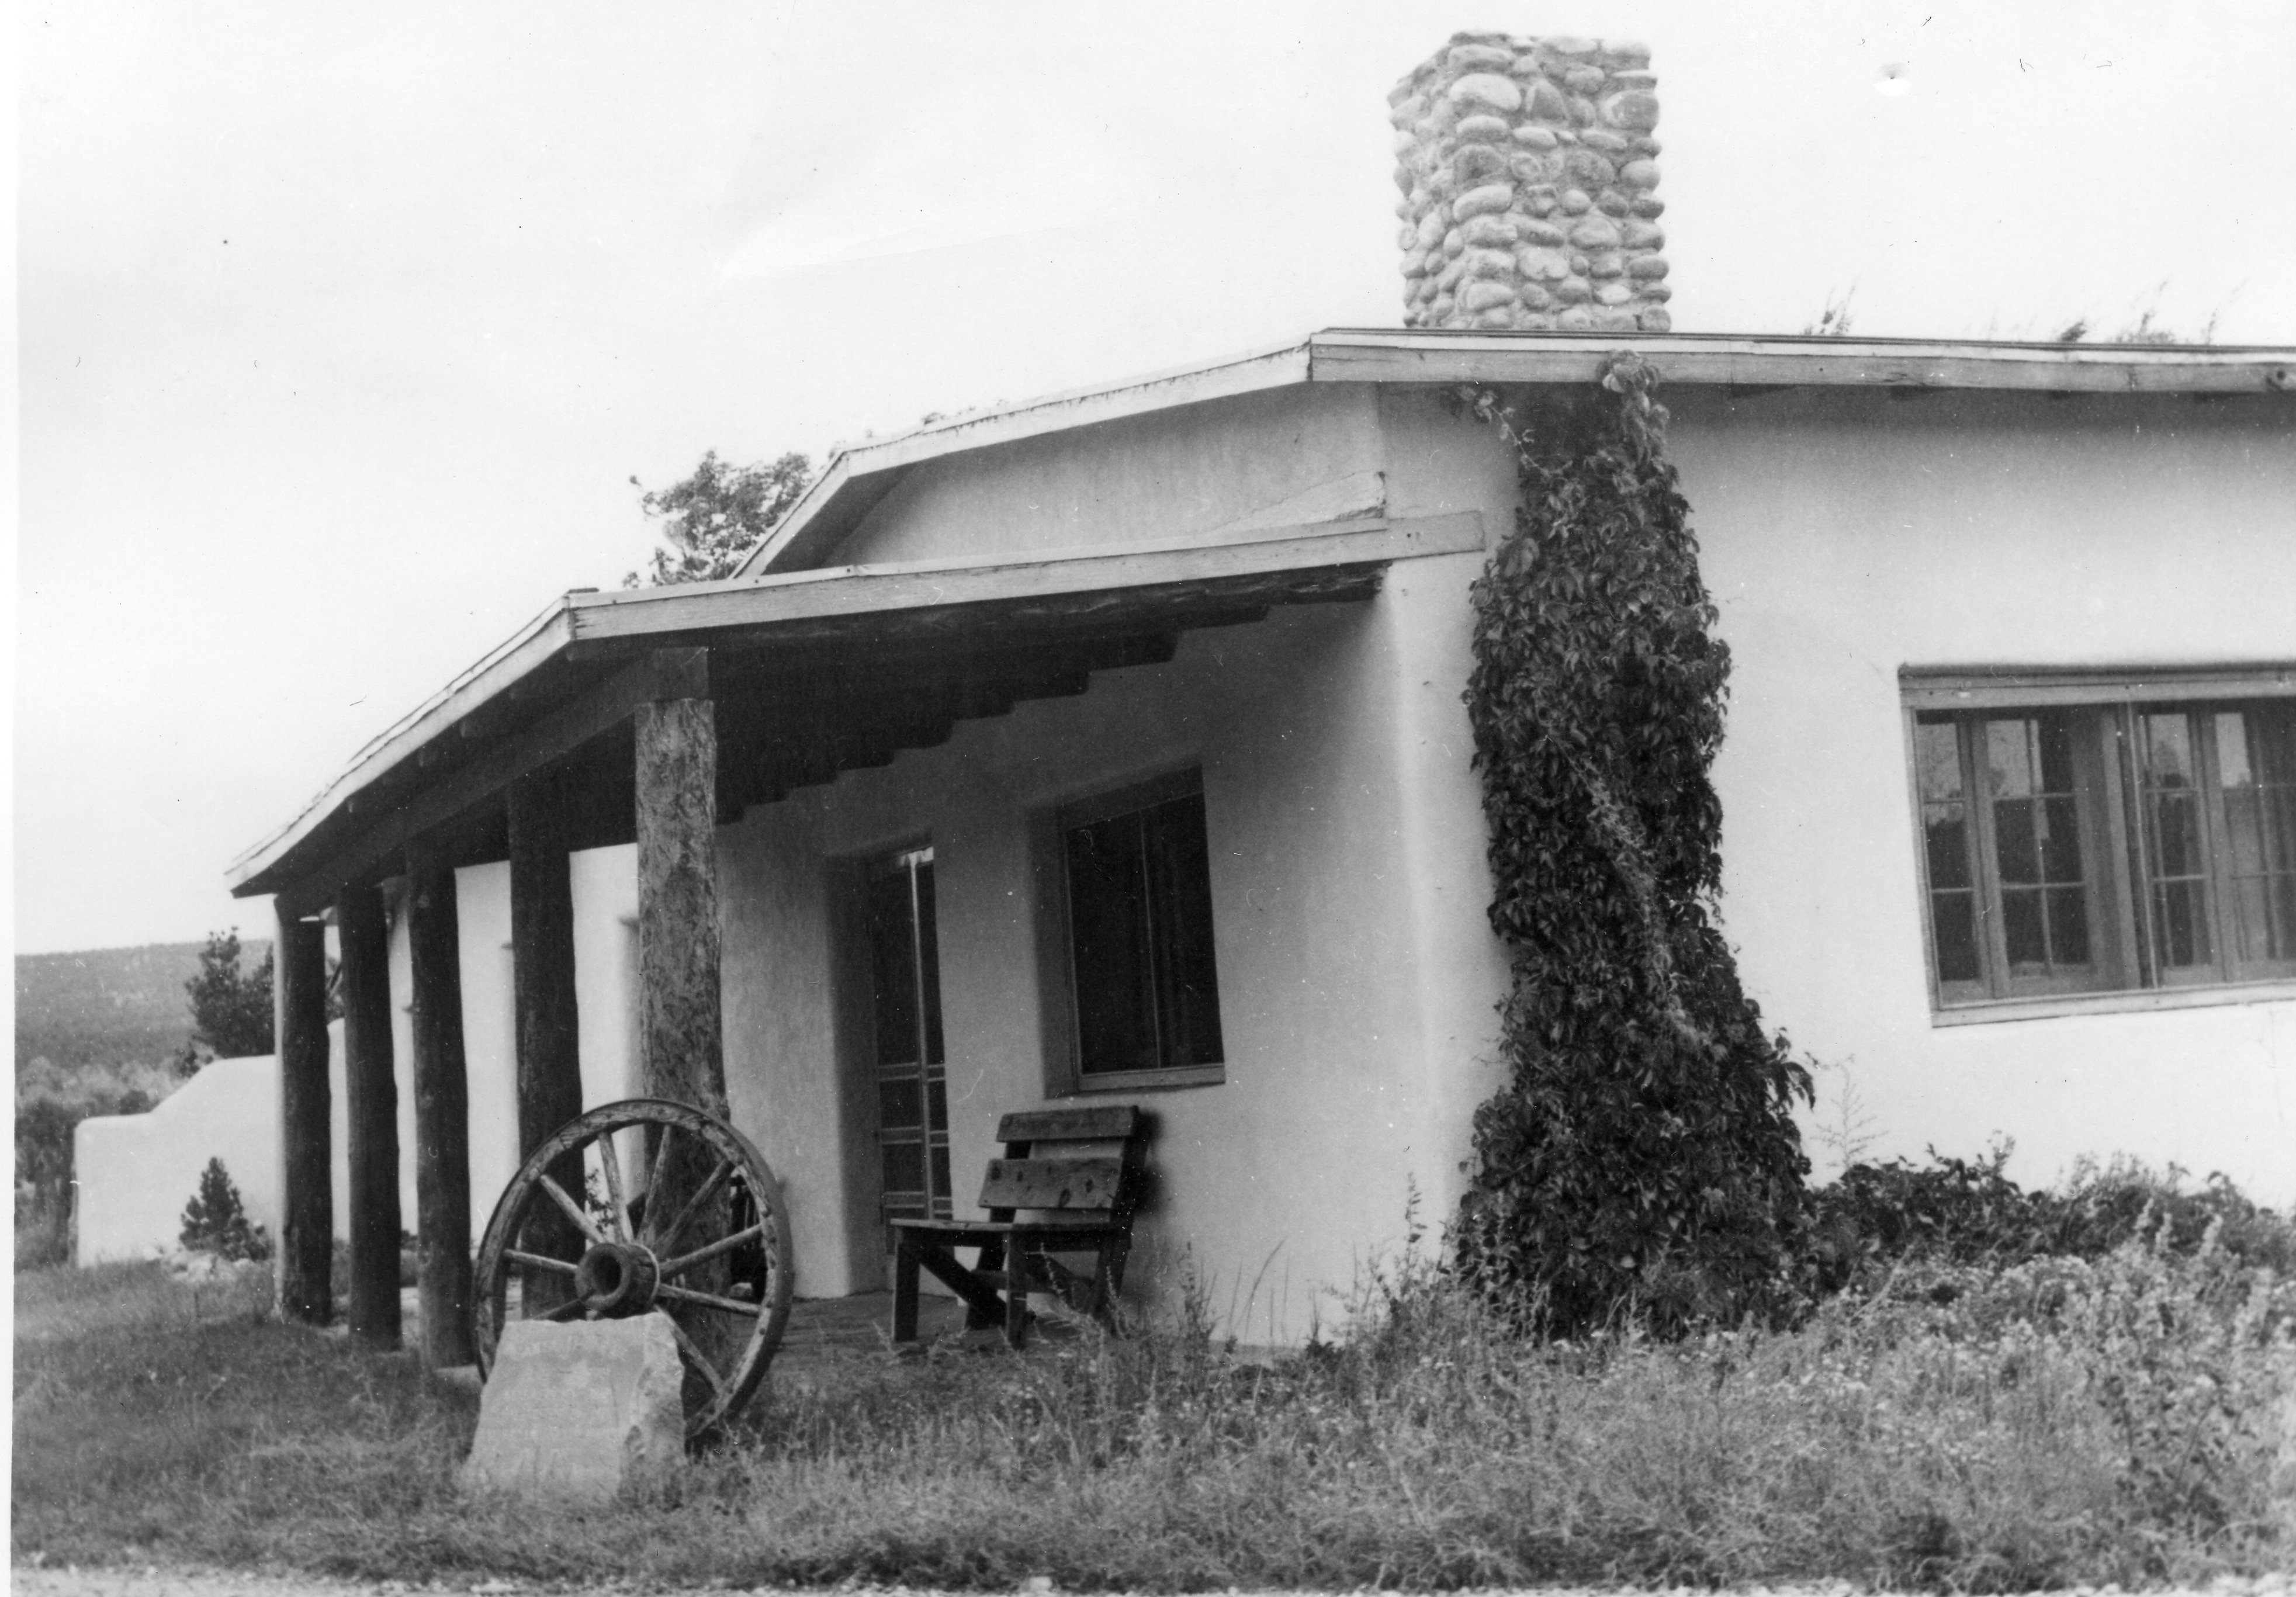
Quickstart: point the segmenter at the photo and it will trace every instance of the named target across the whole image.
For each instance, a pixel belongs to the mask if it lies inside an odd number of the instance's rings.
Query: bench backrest
[[[1004,1144],[1004,1157],[990,1159],[979,1201],[995,1221],[1010,1222],[1019,1209],[1054,1211],[1083,1217],[1125,1218],[1137,1200],[1146,1117],[1134,1105],[1111,1105],[1009,1112],[1000,1119],[996,1135]]]

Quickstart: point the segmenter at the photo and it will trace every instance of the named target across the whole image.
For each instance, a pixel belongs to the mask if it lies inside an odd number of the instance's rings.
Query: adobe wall
[[[1045,1103],[1064,1085],[1065,1045],[1054,985],[1066,980],[1048,815],[1062,800],[1194,763],[1203,771],[1226,1066],[1224,1084],[1120,1095],[1156,1112],[1157,1200],[1140,1224],[1129,1294],[1152,1302],[1192,1265],[1222,1317],[1250,1340],[1295,1339],[1337,1310],[1322,1289],[1348,1283],[1360,1257],[1400,1240],[1414,1185],[1430,1218],[1450,1203],[1465,1150],[1455,1093],[1489,1052],[1488,1036],[1455,1023],[1443,984],[1462,980],[1452,901],[1475,894],[1420,822],[1432,802],[1412,763],[1427,739],[1454,765],[1460,742],[1399,684],[1419,666],[1431,692],[1456,701],[1428,620],[1451,630],[1473,557],[1406,561],[1374,602],[1284,610],[1257,625],[1189,634],[1170,664],[1100,674],[1083,697],[1023,704],[1004,718],[963,724],[947,744],[753,811],[722,834],[728,1077],[736,1115],[789,1189],[801,1294],[832,1295],[881,1285],[865,1015],[851,931],[836,920],[859,859],[928,840],[934,847],[957,1213],[970,1213],[999,1111]],[[1495,993],[1478,991],[1470,1008],[1487,1020]]]
[[[1997,1130],[2014,1136],[2019,1180],[2052,1181],[2075,1157],[2126,1151],[2202,1175],[2221,1168],[2261,1201],[2296,1202],[2296,1000],[1936,1027],[1930,1018],[1916,842],[1897,676],[1900,666],[2286,662],[2296,651],[2296,424],[2284,400],[1937,394],[1905,400],[1834,389],[1728,400],[1710,392],[1673,391],[1671,443],[1735,665],[1718,781],[1725,807],[1725,919],[1750,989],[1800,1049],[1846,1069],[1880,1138],[1872,1155],[1976,1154]],[[1821,1122],[1837,1122],[1840,1075],[1830,1072]],[[1821,1175],[1838,1164],[1814,1142]]]
[[[921,463],[822,564],[872,563],[1034,553],[1204,537],[1261,512],[1302,523],[1376,503],[1381,446],[1374,392],[1361,385],[1300,385],[1146,414]]]

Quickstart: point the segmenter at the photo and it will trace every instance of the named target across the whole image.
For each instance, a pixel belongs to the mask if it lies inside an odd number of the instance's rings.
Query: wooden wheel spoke
[[[586,1300],[580,1298],[572,1298],[532,1317],[539,1320],[552,1322],[562,1321],[584,1311],[586,1307]]]
[[[671,1223],[660,1233],[654,1249],[658,1252],[666,1251],[673,1245],[686,1225],[730,1176],[734,1169],[732,1161],[721,1159],[710,1175],[687,1201]]]
[[[720,1400],[725,1396],[726,1389],[725,1381],[696,1342],[674,1316],[666,1316],[669,1321],[675,1338],[680,1347],[708,1381]]]
[[[538,1176],[538,1184],[560,1207],[592,1242],[603,1244],[608,1239],[583,1209],[550,1175],[544,1173]]]
[[[659,1297],[756,1318],[764,1312],[764,1305],[662,1282],[655,1288]]]
[[[659,1236],[663,1218],[653,1201],[661,1171],[668,1167],[669,1149],[676,1128],[668,1122],[647,1127],[656,1134],[651,1139],[645,1153],[646,1191],[644,1196],[644,1235],[637,1238],[641,1244],[659,1252],[659,1246],[655,1240]]]
[[[519,1249],[505,1249],[503,1257],[509,1261],[529,1267],[547,1270],[569,1275],[578,1274],[578,1265],[568,1261]]]
[[[697,1265],[717,1257],[752,1241],[761,1241],[767,1233],[761,1222],[704,1247],[660,1263],[658,1267],[660,1275],[666,1278],[681,1273]]]
[[[634,1240],[614,1132],[609,1131],[597,1140],[600,1159],[610,1201],[610,1216],[614,1224],[617,1239],[627,1241]]]

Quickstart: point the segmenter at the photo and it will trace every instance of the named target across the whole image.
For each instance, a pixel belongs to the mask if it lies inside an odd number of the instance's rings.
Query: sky
[[[1322,326],[1397,326],[1401,299],[1385,91],[1459,28],[1637,38],[1654,51],[1675,324],[1686,332],[1799,332],[1846,297],[1857,334],[2046,339],[2078,318],[2107,334],[2141,318],[2222,343],[2296,344],[2295,7],[2278,1],[1687,1],[1288,0],[1141,5],[936,3],[251,4],[23,3],[18,8],[19,503],[13,761],[15,939],[25,953],[193,939],[230,925],[267,935],[268,906],[226,897],[225,866],[295,814],[365,741],[570,586],[611,586],[646,557],[638,489],[683,477],[707,449],[746,462],[906,428],[922,416],[1289,343]]]

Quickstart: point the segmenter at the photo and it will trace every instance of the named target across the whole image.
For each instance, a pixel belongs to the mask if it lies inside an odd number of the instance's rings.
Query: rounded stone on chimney
[[[1562,123],[1570,120],[1570,109],[1567,98],[1554,84],[1542,78],[1530,85],[1525,111],[1529,119],[1537,122]]]
[[[1460,78],[1452,84],[1447,93],[1448,102],[1463,112],[1482,111],[1505,114],[1515,112],[1521,108],[1523,98],[1521,89],[1509,78],[1488,73],[1477,73]]]
[[[1513,64],[1514,54],[1513,50],[1502,45],[1489,44],[1471,44],[1453,46],[1447,53],[1446,64],[1451,70],[1463,74],[1507,71]]]
[[[1509,184],[1491,184],[1474,188],[1458,198],[1451,207],[1454,217],[1462,221],[1478,215],[1505,212],[1513,204],[1514,192]]]

